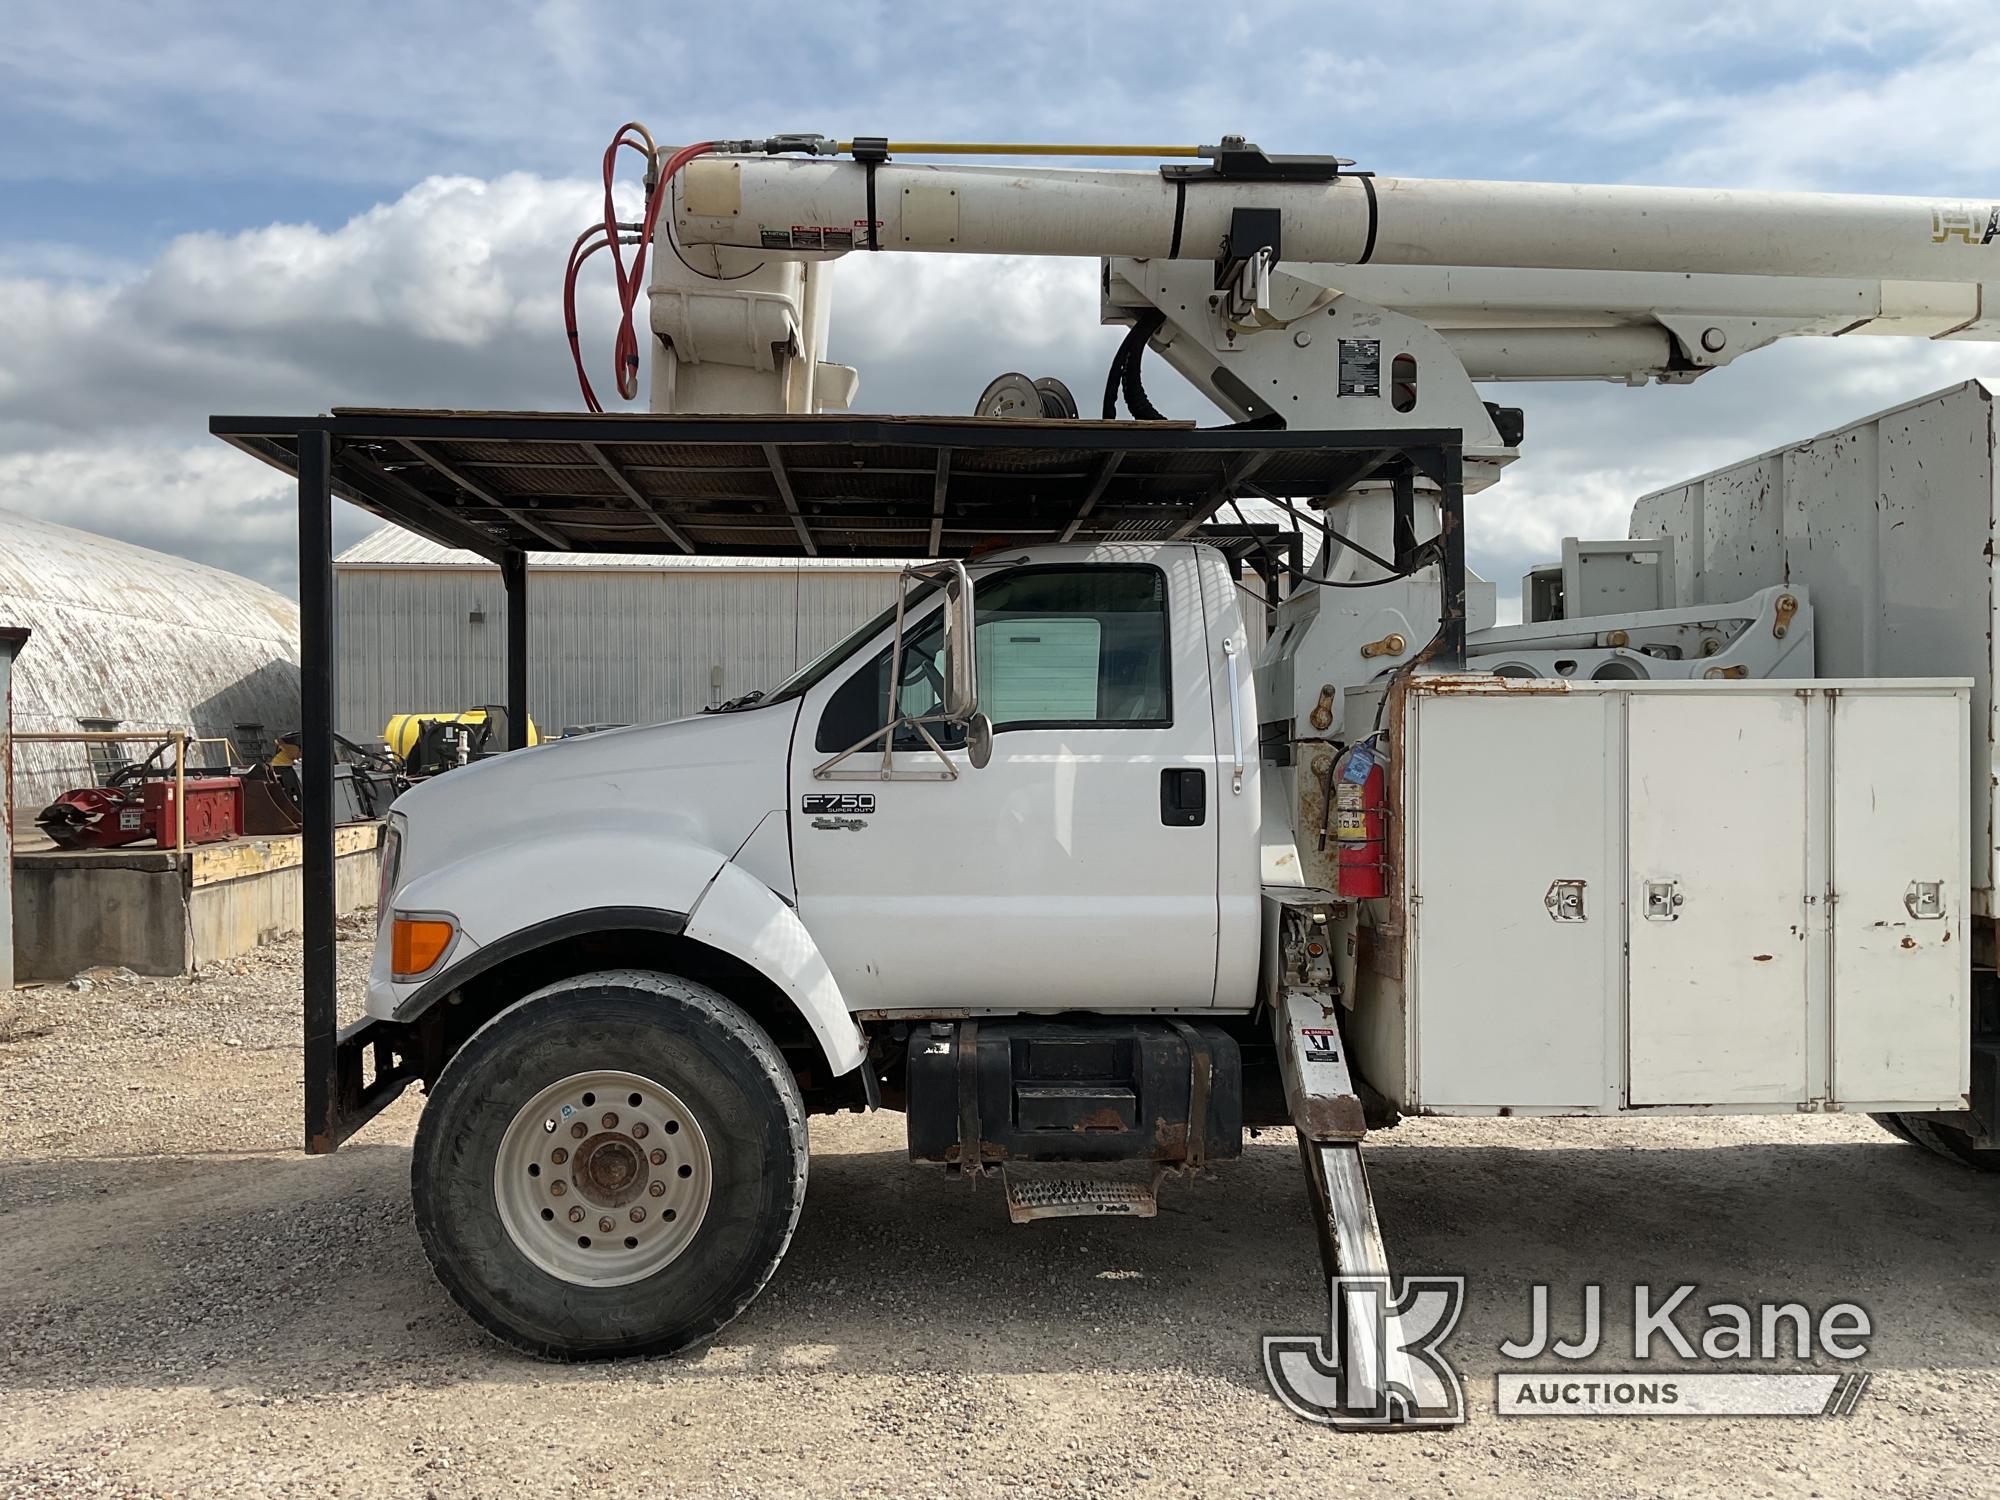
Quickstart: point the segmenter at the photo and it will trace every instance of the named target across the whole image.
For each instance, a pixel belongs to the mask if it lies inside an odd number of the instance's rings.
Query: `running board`
[[[1026,1223],[1044,1219],[1070,1217],[1107,1217],[1154,1218],[1157,1213],[1157,1176],[1151,1183],[1125,1179],[1039,1176],[1021,1176],[1017,1168],[1008,1167],[1002,1173],[1009,1218],[1015,1223]]]

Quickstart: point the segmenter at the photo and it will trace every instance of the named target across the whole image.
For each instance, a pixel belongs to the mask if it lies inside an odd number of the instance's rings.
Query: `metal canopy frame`
[[[1441,629],[1426,657],[1440,667],[1462,661],[1465,633],[1462,434],[1450,429],[1319,432],[1170,423],[820,416],[676,416],[339,409],[318,417],[213,416],[211,433],[297,479],[299,513],[305,1150],[329,1153],[416,1080],[433,1077],[443,1055],[436,1029],[367,1019],[339,1028],[335,958],[333,498],[337,497],[447,547],[468,550],[500,567],[506,599],[508,748],[526,745],[528,553],[660,551],[660,538],[687,555],[958,558],[989,543],[1161,541],[1217,531],[1236,571],[1248,560],[1273,582],[1264,527],[1214,526],[1212,519],[1229,501],[1254,493],[1324,500],[1368,479],[1393,482],[1404,515],[1418,476],[1438,486],[1444,530],[1421,548],[1398,527],[1398,566],[1436,559],[1444,579]]]

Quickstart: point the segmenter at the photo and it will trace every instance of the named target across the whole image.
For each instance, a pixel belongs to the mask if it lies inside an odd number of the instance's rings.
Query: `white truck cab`
[[[1257,999],[1259,794],[1246,628],[1227,566],[1212,548],[1177,543],[1022,549],[975,562],[978,710],[990,726],[991,755],[975,769],[963,724],[940,726],[934,750],[912,728],[898,732],[885,774],[878,748],[846,757],[860,781],[830,780],[822,768],[885,726],[896,605],[776,687],[690,720],[607,732],[491,759],[417,787],[400,801],[384,886],[387,909],[448,919],[456,936],[424,974],[395,973],[391,922],[383,923],[369,985],[369,1013],[399,1021],[481,968],[484,950],[525,931],[608,907],[701,924],[710,901],[746,882],[768,894],[768,938],[740,955],[806,996],[821,1040],[852,1035],[851,1014],[1006,1013],[1068,1010],[1085,975],[1092,1009],[1164,1012],[1250,1009]],[[895,713],[914,719],[945,710],[944,593],[932,588],[907,607]],[[842,1045],[828,1054],[851,1070],[859,1054]]]

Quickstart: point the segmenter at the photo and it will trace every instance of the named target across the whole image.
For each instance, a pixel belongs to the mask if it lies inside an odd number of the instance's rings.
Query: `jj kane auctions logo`
[[[1799,1302],[1697,1304],[1693,1283],[1662,1289],[1643,1283],[1632,1288],[1629,1358],[1642,1369],[1579,1369],[1576,1364],[1606,1351],[1603,1287],[1585,1285],[1573,1338],[1556,1330],[1548,1285],[1531,1287],[1528,1334],[1498,1346],[1502,1359],[1530,1367],[1503,1371],[1496,1378],[1495,1412],[1500,1416],[1842,1415],[1853,1409],[1870,1377],[1850,1366],[1866,1353],[1873,1328],[1865,1308],[1841,1301],[1816,1312]],[[1461,1374],[1443,1351],[1464,1307],[1463,1277],[1411,1277],[1396,1288],[1380,1277],[1336,1277],[1331,1284],[1331,1320],[1325,1334],[1265,1336],[1262,1357],[1272,1391],[1287,1408],[1310,1422],[1338,1427],[1458,1425],[1468,1417]],[[1773,1368],[1783,1361],[1817,1361],[1821,1356],[1851,1367],[1830,1372]]]

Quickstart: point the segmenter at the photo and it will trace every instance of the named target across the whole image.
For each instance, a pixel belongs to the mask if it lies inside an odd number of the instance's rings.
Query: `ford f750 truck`
[[[1167,1179],[1226,1169],[1251,1126],[1292,1126],[1331,1270],[1386,1276],[1360,1142],[1398,1116],[1871,1111],[1908,1139],[1987,1167],[2000,1123],[1993,1055],[1993,401],[1979,383],[1640,502],[1627,538],[1576,541],[1526,580],[1517,624],[1464,563],[1465,506],[1519,454],[1524,420],[1473,382],[1567,378],[1684,382],[1783,336],[1994,337],[1983,203],[1390,180],[1229,140],[1155,173],[909,164],[896,143],[796,137],[655,148],[643,220],[604,224],[629,319],[655,234],[677,238],[650,273],[650,416],[341,411],[314,419],[216,418],[215,431],[301,477],[308,742],[330,729],[323,538],[332,495],[500,562],[509,589],[509,719],[526,724],[527,549],[629,550],[640,533],[685,550],[913,557],[883,614],[789,677],[698,717],[513,751],[415,787],[388,819],[366,1018],[334,1033],[330,883],[307,945],[308,1140],[328,1150],[413,1081],[429,1091],[412,1160],[417,1229],[445,1287],[486,1328],[535,1354],[585,1356],[683,1349],[727,1324],[774,1274],[803,1206],[813,1111],[899,1109],[913,1160],[1000,1181],[1013,1218],[1152,1213]],[[854,374],[821,359],[834,258],[877,250],[1100,255],[1104,319],[1127,327],[1095,421],[1058,382],[1003,375],[972,420],[843,418]],[[1140,371],[1160,357],[1221,409],[1219,427],[1160,421]],[[1244,497],[1262,498],[1318,545],[1308,569],[1257,525],[1220,532]],[[637,389],[638,334],[620,339],[619,388]],[[308,752],[308,895],[318,815]]]

